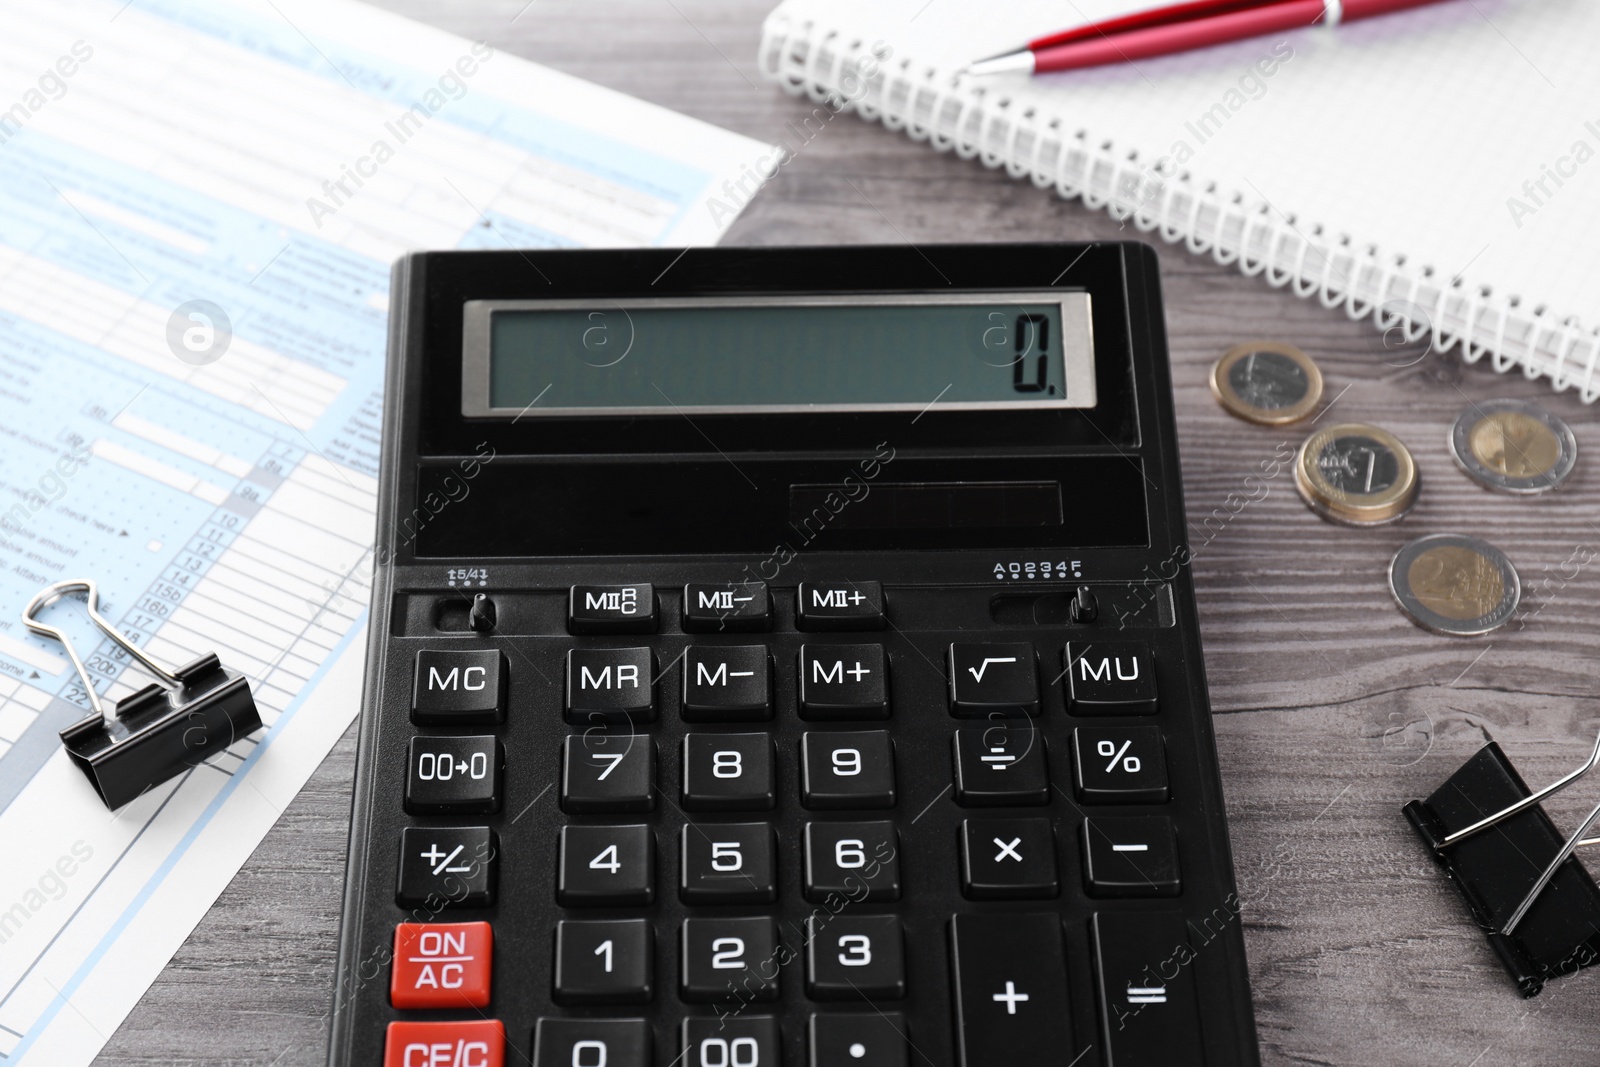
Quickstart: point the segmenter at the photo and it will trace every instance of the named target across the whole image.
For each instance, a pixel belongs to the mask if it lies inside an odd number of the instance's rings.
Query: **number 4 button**
[[[648,826],[569,826],[561,830],[557,901],[564,906],[650,904],[653,899],[654,838]]]

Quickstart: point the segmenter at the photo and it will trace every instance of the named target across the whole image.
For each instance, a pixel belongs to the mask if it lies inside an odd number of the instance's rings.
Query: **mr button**
[[[412,703],[412,719],[418,725],[494,725],[504,718],[506,682],[506,660],[497,649],[448,651],[424,650],[417,652]]]
[[[1066,645],[1063,655],[1066,672],[1070,711],[1079,715],[1120,714],[1151,714],[1157,711],[1157,687],[1152,658],[1148,645],[1142,641],[1093,641]]]
[[[390,996],[392,1006],[402,1009],[456,1008],[484,1008],[490,1001],[493,934],[488,922],[462,923],[399,923],[395,931]]]

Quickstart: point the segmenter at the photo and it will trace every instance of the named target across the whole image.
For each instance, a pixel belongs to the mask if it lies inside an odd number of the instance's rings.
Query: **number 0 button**
[[[886,731],[857,731],[853,732],[808,732],[802,737],[803,804],[810,809],[864,809],[893,807],[895,800],[895,783],[892,744]]]
[[[569,826],[562,828],[557,892],[558,904],[569,906],[650,904],[654,898],[654,840],[649,826]]]
[[[699,811],[762,810],[773,808],[775,801],[773,744],[766,733],[747,734],[689,734],[684,737],[682,764],[682,801],[685,809]]]

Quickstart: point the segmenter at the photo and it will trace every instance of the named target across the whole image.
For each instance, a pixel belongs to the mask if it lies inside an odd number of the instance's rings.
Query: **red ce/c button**
[[[493,938],[491,925],[485,921],[460,923],[400,923],[395,930],[390,998],[393,1007],[403,1009],[442,1008],[483,1008],[490,1002]],[[433,1061],[420,1061],[415,1065],[407,1061],[401,1067],[433,1067]],[[448,1067],[480,1067],[474,1063],[448,1061]]]
[[[499,1020],[474,1020],[458,1022],[391,1022],[387,1027],[384,1067],[503,1067],[504,1027]]]

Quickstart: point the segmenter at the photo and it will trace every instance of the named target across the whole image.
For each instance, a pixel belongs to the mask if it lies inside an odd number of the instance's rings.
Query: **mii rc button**
[[[465,1021],[431,1022],[390,1022],[386,1033],[384,1067],[503,1067],[505,1038],[504,1025],[498,1020],[477,1019]]]
[[[400,923],[395,930],[390,996],[391,1006],[401,1009],[453,1009],[486,1007],[490,1000],[493,942],[492,928],[488,922],[459,923]]]
[[[657,609],[653,586],[649,584],[628,585],[573,585],[569,595],[568,630],[575,635],[630,633],[654,633],[657,629]]]

